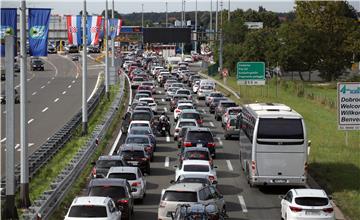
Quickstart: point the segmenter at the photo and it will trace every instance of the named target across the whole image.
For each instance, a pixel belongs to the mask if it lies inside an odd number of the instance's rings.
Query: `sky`
[[[114,0],[114,9],[122,14],[137,12],[141,12],[143,3],[144,12],[164,12],[166,9],[166,2],[168,2],[168,12],[181,11],[181,0],[131,0],[133,1],[125,0]],[[250,8],[257,10],[259,6],[262,6],[269,11],[280,12],[288,12],[294,10],[294,0],[280,0],[276,1],[272,0],[230,0],[230,5],[231,11],[240,8],[245,10]],[[83,0],[26,0],[27,7],[35,7],[52,8],[52,14],[58,14],[62,15],[67,14],[78,14],[81,9],[82,11],[83,4]],[[105,0],[87,0],[87,9],[89,14],[98,14],[105,9]],[[197,0],[198,11],[210,11],[210,0]],[[1,8],[10,7],[18,7],[20,0],[0,0]],[[196,0],[186,0],[186,11],[190,11],[195,10]],[[360,11],[360,1],[351,1],[350,4],[358,11]],[[229,0],[223,0],[223,8],[228,9]],[[213,10],[216,8],[216,0],[212,0]],[[108,6],[110,10],[112,6],[112,0],[109,0]],[[219,11],[221,7],[220,4],[221,0],[218,0],[219,4]]]

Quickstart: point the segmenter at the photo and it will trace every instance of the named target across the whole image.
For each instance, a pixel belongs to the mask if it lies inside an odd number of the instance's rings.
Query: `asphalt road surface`
[[[31,71],[28,63],[27,83],[28,109],[27,121],[28,125],[28,139],[29,155],[33,152],[51,136],[72,118],[81,108],[81,86],[82,82],[81,78],[81,59],[78,61],[71,61],[71,55],[61,55],[49,54],[49,56],[43,59],[45,65],[45,71]],[[99,72],[103,70],[103,67],[94,61],[90,56],[88,59],[88,89],[87,96],[89,97],[95,86]],[[5,170],[5,155],[6,133],[5,126],[6,116],[5,105],[1,105],[1,173],[4,174]],[[20,104],[16,104],[15,107],[15,162],[18,163],[20,159]],[[19,73],[16,73],[14,84],[19,93],[20,91],[19,81],[20,81]],[[5,88],[6,81],[1,81],[1,87]]]

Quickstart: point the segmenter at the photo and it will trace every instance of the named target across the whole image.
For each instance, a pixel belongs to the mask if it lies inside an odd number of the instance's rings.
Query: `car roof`
[[[154,98],[150,97],[143,97],[145,98],[140,98],[139,101],[148,100],[153,100],[154,102]]]
[[[181,106],[193,106],[193,104],[191,103],[178,103],[178,107]]]
[[[208,151],[210,150],[206,147],[185,147],[183,152],[198,151],[210,152]]]
[[[182,110],[182,113],[180,114],[189,113],[194,113],[201,114],[195,109],[186,109]]]
[[[152,113],[146,110],[137,109],[135,108],[132,112],[132,114],[139,113],[151,114]],[[139,106],[137,107],[141,107],[143,106]],[[147,107],[149,106],[145,106],[143,107]]]
[[[89,187],[96,186],[126,186],[127,182],[127,180],[126,179],[116,178],[97,178],[95,179],[91,179],[90,184],[89,182]]]
[[[129,123],[132,124],[137,124],[135,123],[144,124],[149,124],[150,126],[150,122],[149,121],[141,120],[133,120]]]
[[[209,166],[210,165],[209,161],[205,160],[186,160],[182,161],[183,165],[205,165]]]
[[[109,173],[115,173],[128,172],[137,173],[138,169],[138,167],[122,166],[118,166],[114,167],[111,167],[108,172]]]
[[[194,119],[185,119],[181,118],[180,117],[179,122],[196,122],[196,120]]]
[[[203,187],[203,184],[199,183],[176,183],[176,184],[169,186],[165,191],[188,191],[196,192]]]
[[[143,145],[133,144],[124,144],[120,147],[119,151],[121,152],[122,151],[129,150],[133,151],[137,150],[135,151],[139,150],[144,151],[144,147]]]
[[[73,200],[72,205],[72,206],[83,205],[90,205],[88,204],[94,205],[98,205],[103,206],[107,205],[108,201],[112,199],[108,197],[90,196],[80,196],[82,197],[77,197]]]
[[[148,140],[149,136],[148,135],[134,134],[129,134],[129,136],[128,134],[126,138],[133,137],[138,137],[147,138]]]
[[[190,130],[188,131],[207,131],[211,132],[209,128],[207,127],[192,127],[188,129]],[[193,118],[192,120],[194,120]]]
[[[98,160],[121,160],[121,157],[117,155],[103,155],[99,157]]]
[[[320,189],[293,189],[294,193],[293,194],[294,197],[315,197],[328,198],[324,190]]]

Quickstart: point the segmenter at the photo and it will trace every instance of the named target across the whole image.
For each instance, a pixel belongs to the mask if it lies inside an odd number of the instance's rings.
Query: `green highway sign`
[[[265,83],[265,63],[263,62],[238,62],[237,65],[237,81],[239,85],[264,85]]]

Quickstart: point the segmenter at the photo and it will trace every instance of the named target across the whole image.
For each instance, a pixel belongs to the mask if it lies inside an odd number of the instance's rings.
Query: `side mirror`
[[[214,166],[214,169],[217,169],[218,167],[219,166]]]
[[[329,200],[333,200],[333,199],[332,195],[328,195]]]
[[[170,184],[174,184],[175,182],[175,180],[171,180],[170,183]]]

